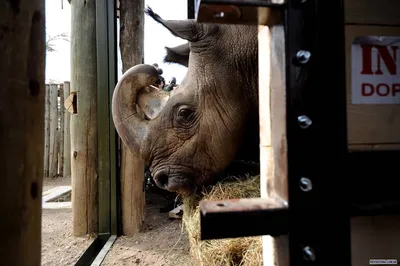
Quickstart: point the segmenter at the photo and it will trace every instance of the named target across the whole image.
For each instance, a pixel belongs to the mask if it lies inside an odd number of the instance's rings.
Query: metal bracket
[[[288,209],[284,204],[280,204],[273,200],[258,198],[245,198],[239,199],[213,201],[201,201],[199,206],[200,208],[201,240],[211,239],[232,238],[250,236],[268,235],[275,236],[283,235],[288,233]]]

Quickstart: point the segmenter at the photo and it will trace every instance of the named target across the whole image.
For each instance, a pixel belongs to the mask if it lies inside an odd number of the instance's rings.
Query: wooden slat
[[[288,197],[287,190],[287,182],[286,123],[285,78],[285,43],[283,26],[275,26],[271,27],[263,26],[259,26],[258,40],[259,50],[259,103],[260,125],[260,179],[261,197],[268,199],[280,198],[287,202]],[[288,254],[288,240],[287,236],[282,236],[274,238],[270,236],[263,236],[263,255],[264,265],[273,265],[282,266],[289,265]]]
[[[400,0],[378,0],[380,1],[373,0],[344,0],[345,14],[345,24],[365,24],[388,25],[400,25],[400,18],[399,14],[400,6]]]

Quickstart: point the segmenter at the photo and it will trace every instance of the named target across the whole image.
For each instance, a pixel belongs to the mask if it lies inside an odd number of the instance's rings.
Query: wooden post
[[[71,151],[70,132],[70,121],[71,117],[69,112],[65,110],[64,111],[64,138],[63,159],[63,177],[67,177],[71,176]],[[64,100],[60,102],[63,107],[64,103],[65,99],[67,99],[70,93],[70,82],[64,82],[63,89],[63,96]],[[64,109],[62,106],[61,108]]]
[[[287,173],[286,124],[285,75],[285,43],[283,26],[259,26],[259,33],[258,37],[259,49],[259,98],[260,128],[260,189],[262,198],[280,199],[286,201],[288,200]],[[265,266],[270,265],[285,266],[289,266],[288,251],[288,236],[282,236],[274,238],[270,236],[263,236],[263,260]]]
[[[1,265],[20,265],[41,266],[41,217],[42,183],[44,171],[45,86],[44,82],[45,64],[45,19],[44,0],[21,0],[19,1],[2,1],[0,12],[1,23],[0,30],[0,79],[3,83],[0,87],[0,176],[1,181],[0,192],[0,226],[2,230],[2,241],[0,241],[1,259]]]
[[[44,178],[49,177],[49,172],[50,166],[49,168],[50,144],[50,99],[49,101],[50,93],[50,87],[47,83],[45,86],[45,124],[44,139],[45,143],[44,152]]]
[[[73,227],[73,234],[76,236],[82,236],[92,233],[97,233],[98,229],[98,212],[97,197],[98,193],[97,172],[97,72],[96,49],[96,19],[95,0],[86,0],[84,5],[82,1],[71,1],[71,19],[72,23],[71,30],[71,91],[76,91],[77,95],[77,113],[72,115],[70,123],[71,131],[71,150],[72,154],[71,163],[72,195]]]
[[[59,104],[58,106],[60,123],[59,130],[59,145],[58,168],[58,172],[61,177],[63,177],[64,155],[64,101],[63,84],[59,84]]]
[[[139,232],[144,216],[145,197],[145,193],[143,189],[144,175],[144,164],[141,159],[133,155],[125,145],[121,143],[121,184],[122,206],[122,230],[124,235],[132,235]],[[142,63],[144,52],[144,0],[120,0],[120,41],[121,57],[123,65],[123,72],[135,65]]]
[[[53,148],[52,152],[50,169],[50,177],[52,178],[56,178],[58,175],[58,167],[59,159],[58,161],[59,154],[60,140],[59,142],[60,137],[60,133],[58,127],[55,131],[53,139],[54,143],[52,147]]]
[[[58,168],[58,156],[57,143],[56,145],[57,139],[56,137],[58,125],[58,106],[57,102],[58,94],[58,89],[56,84],[50,84],[50,90],[49,99],[50,103],[49,107],[50,117],[50,137],[49,141],[50,143],[49,148],[50,146],[49,157],[49,177],[53,178],[56,177]]]

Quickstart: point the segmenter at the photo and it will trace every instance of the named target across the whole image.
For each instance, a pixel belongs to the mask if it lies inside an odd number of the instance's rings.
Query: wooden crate
[[[400,104],[352,104],[352,75],[356,69],[352,67],[352,43],[357,37],[368,36],[385,36],[400,37],[400,18],[399,14],[400,0],[345,0],[345,19],[346,59],[348,128],[348,143],[349,151],[400,150]],[[352,266],[358,266],[369,265],[369,259],[397,259],[400,263],[400,253],[397,248],[400,244],[400,216],[372,216],[368,217],[352,217],[351,222],[351,232]],[[397,73],[394,77],[393,82],[400,78],[400,47],[396,50],[397,56]],[[376,180],[379,182],[379,175]],[[362,189],[362,183],[359,188]]]
[[[352,76],[358,69],[353,67],[352,48],[353,42],[361,37],[368,36],[387,36],[400,38],[400,18],[397,11],[400,6],[400,1],[396,0],[383,0],[379,1],[365,0],[347,0],[345,3],[345,13],[346,63],[347,89],[348,135],[349,151],[384,150],[400,149],[400,51],[400,47],[396,49],[397,61],[397,73],[392,81],[386,79],[387,83],[396,84],[394,88],[399,90],[396,94],[397,103],[384,104],[377,99],[374,103],[368,104],[358,104],[352,102]],[[384,63],[381,59],[381,69],[386,70]],[[373,54],[372,60],[377,60],[376,54]],[[400,45],[399,41],[396,45]]]

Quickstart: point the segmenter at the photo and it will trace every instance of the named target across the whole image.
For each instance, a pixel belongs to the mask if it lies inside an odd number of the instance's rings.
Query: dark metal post
[[[195,17],[195,0],[187,0],[187,18],[190,19],[194,19]]]
[[[351,265],[350,234],[350,215],[348,211],[347,191],[342,168],[345,164],[347,148],[345,61],[343,5],[342,1],[333,1],[312,0],[306,1],[290,0],[285,12],[287,83],[287,132],[288,154],[289,204],[290,265]]]

